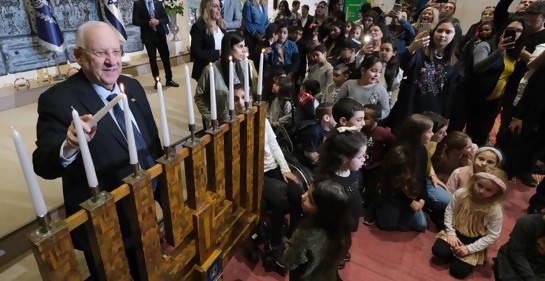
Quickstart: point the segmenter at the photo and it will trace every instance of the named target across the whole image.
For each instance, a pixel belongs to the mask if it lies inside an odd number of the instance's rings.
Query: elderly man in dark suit
[[[89,21],[78,27],[74,54],[81,67],[80,71],[63,82],[52,87],[41,95],[38,102],[37,147],[33,154],[33,163],[36,174],[46,179],[53,179],[62,177],[64,202],[67,216],[80,210],[79,204],[91,197],[79,148],[79,144],[71,115],[71,106],[80,113],[83,127],[95,167],[100,187],[104,190],[111,191],[123,183],[122,179],[131,174],[128,149],[121,118],[115,118],[122,109],[119,105],[104,116],[97,125],[90,127],[85,123],[116,94],[120,93],[120,82],[124,85],[132,115],[132,120],[136,142],[141,144],[139,148],[140,161],[142,168],[147,169],[163,154],[156,125],[144,90],[137,80],[121,75],[121,58],[123,53],[116,33],[105,22]],[[137,279],[133,240],[128,221],[127,205],[123,202],[117,204],[120,223],[132,276]],[[86,233],[82,226],[71,233],[76,248],[83,250],[90,270],[92,280],[98,280]]]
[[[163,5],[162,2],[155,0],[135,0],[133,8],[132,24],[140,27],[141,39],[146,48],[153,77],[156,79],[159,75],[159,70],[157,64],[156,52],[158,51],[165,71],[166,86],[178,87],[180,85],[172,80],[173,77],[170,64],[170,56],[166,38],[169,32],[168,27],[169,20]],[[157,89],[157,83],[156,81],[154,88]]]

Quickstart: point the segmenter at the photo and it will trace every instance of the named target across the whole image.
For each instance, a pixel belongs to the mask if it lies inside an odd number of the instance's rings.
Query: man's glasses
[[[78,49],[86,52],[96,56],[96,57],[103,58],[107,57],[111,55],[117,57],[123,56],[124,55],[124,51],[121,49],[113,50],[109,51],[105,50],[89,50],[79,47]]]

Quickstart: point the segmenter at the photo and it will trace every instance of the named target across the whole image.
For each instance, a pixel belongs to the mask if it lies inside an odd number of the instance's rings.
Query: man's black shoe
[[[536,187],[538,183],[537,182],[534,178],[531,173],[526,172],[524,173],[518,174],[516,177],[521,183],[529,187]]]
[[[166,82],[166,86],[175,87],[179,87],[179,84],[173,81],[174,80],[170,80]]]

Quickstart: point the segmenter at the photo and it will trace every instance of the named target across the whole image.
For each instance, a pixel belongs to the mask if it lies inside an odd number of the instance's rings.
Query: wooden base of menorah
[[[32,249],[38,265],[42,279],[45,281],[68,280],[81,280],[81,275],[78,269],[75,253],[67,223],[62,220],[56,219],[49,224],[49,231],[44,233],[39,230],[31,233],[27,236],[32,244]]]
[[[95,200],[90,199],[80,204],[83,209],[86,210],[89,220],[86,225],[92,252],[95,263],[98,276],[101,280],[129,281],[132,280],[125,252],[124,242],[121,233],[114,197],[109,193],[105,192],[101,192]]]
[[[134,238],[137,261],[139,265],[138,273],[143,281],[153,281],[168,280],[164,272],[160,242],[158,223],[156,216],[156,207],[154,198],[151,174],[147,171],[141,171],[137,174],[128,176],[123,180],[130,186],[129,207],[131,214],[130,220],[131,228]]]

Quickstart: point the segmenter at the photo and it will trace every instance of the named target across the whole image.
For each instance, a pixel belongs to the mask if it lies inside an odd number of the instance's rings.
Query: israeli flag
[[[119,9],[118,4],[118,0],[101,0],[101,7],[103,19],[108,23],[117,31],[119,39],[124,42],[125,42],[127,38],[127,34],[124,25],[122,15]]]
[[[49,0],[32,0],[31,4],[35,11],[36,15],[36,26],[39,39],[41,45],[47,49],[51,51],[58,52],[63,52],[65,49],[64,39],[57,21],[53,13]]]

